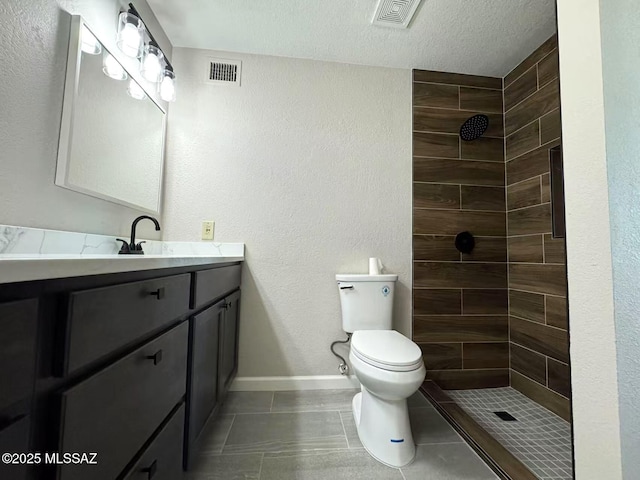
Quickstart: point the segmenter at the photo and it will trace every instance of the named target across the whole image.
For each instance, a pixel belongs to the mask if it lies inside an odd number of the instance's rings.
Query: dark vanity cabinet
[[[237,371],[238,323],[241,265],[237,263],[74,278],[1,285],[0,291],[0,453],[33,454],[29,465],[0,465],[0,477],[15,480],[149,480],[179,480],[188,459],[195,456],[198,436],[215,415]],[[89,454],[79,463],[64,454]]]
[[[188,393],[189,420],[187,428],[185,466],[189,468],[192,464],[200,446],[199,442],[202,438],[206,425],[214,416],[227,393],[237,370],[238,346],[238,327],[240,291],[238,290],[220,298],[222,293],[219,284],[237,284],[240,280],[240,270],[239,265],[235,271],[231,269],[218,272],[209,271],[196,275],[194,304],[203,309],[190,319],[190,343],[191,347],[189,388]]]

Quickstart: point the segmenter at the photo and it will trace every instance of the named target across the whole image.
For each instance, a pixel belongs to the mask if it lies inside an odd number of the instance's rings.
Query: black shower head
[[[473,116],[464,122],[460,130],[460,137],[465,141],[471,141],[475,140],[480,137],[485,133],[488,128],[489,124],[489,120],[488,116],[482,114],[478,114]]]

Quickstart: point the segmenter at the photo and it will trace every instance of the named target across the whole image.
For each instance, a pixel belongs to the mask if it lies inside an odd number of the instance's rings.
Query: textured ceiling
[[[414,68],[503,77],[555,32],[555,0],[423,0],[408,30],[377,27],[370,24],[377,0],[182,0],[147,0],[175,47],[186,47],[300,58],[399,68]]]

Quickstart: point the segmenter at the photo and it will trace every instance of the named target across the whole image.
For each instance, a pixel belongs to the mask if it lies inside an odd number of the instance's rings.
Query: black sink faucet
[[[122,239],[115,239],[118,241],[122,242],[122,246],[118,254],[136,254],[140,255],[144,254],[142,247],[143,242],[135,243],[135,240],[137,224],[142,220],[147,219],[151,221],[155,224],[155,230],[160,232],[160,225],[157,219],[147,215],[143,215],[138,217],[133,221],[131,229],[131,237],[129,243]]]

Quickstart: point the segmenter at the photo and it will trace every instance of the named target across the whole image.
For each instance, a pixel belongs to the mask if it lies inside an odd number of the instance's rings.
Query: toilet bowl
[[[365,275],[359,274],[336,274],[341,305],[343,330],[352,334],[349,358],[352,370],[362,385],[361,391],[353,398],[353,411],[359,437],[364,447],[372,457],[389,466],[400,467],[408,464],[413,460],[416,450],[411,431],[406,398],[415,393],[425,378],[426,372],[420,348],[413,342],[392,328],[392,319],[394,292],[398,276],[394,274]]]
[[[362,387],[362,391],[353,398],[353,413],[359,437],[364,447],[374,458],[388,466],[401,467],[411,463],[415,456],[416,449],[411,430],[407,404],[407,398],[416,392],[424,380],[426,373],[420,348],[413,342],[395,330],[365,330],[353,332],[349,357],[352,368]]]

